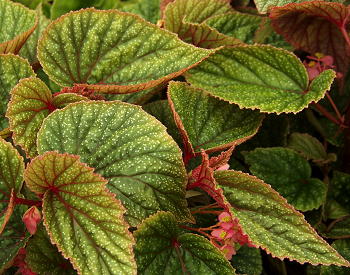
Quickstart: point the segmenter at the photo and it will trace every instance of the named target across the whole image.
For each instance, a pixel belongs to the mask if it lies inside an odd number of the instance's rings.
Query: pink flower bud
[[[217,170],[228,170],[229,168],[229,164],[226,164],[216,169]]]
[[[33,235],[35,234],[37,229],[37,225],[40,223],[41,217],[40,211],[34,206],[32,206],[25,212],[22,218],[22,220],[24,223],[28,231],[31,235]]]
[[[231,245],[227,244],[223,246],[220,249],[224,254],[226,258],[226,259],[231,260],[232,256],[236,254],[236,252],[233,246]]]

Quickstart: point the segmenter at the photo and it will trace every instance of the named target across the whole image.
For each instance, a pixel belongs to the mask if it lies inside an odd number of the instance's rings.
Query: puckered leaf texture
[[[39,153],[56,150],[82,156],[82,160],[109,181],[108,188],[115,193],[127,209],[127,218],[130,223],[135,226],[148,216],[160,210],[170,211],[174,213],[179,220],[191,220],[185,197],[185,191],[186,173],[179,148],[170,136],[166,132],[165,128],[161,123],[141,109],[141,107],[118,101],[104,102],[84,102],[71,104],[64,109],[53,112],[45,120],[38,134],[38,149]]]
[[[43,197],[43,210],[44,224],[49,234],[52,243],[56,244],[65,258],[69,258],[75,269],[82,274],[136,274],[136,268],[132,248],[134,241],[128,230],[128,226],[123,217],[125,211],[122,205],[106,187],[107,181],[99,175],[94,173],[92,168],[80,162],[78,156],[48,152],[43,155],[36,157],[27,167],[24,175],[27,186],[35,193]]]

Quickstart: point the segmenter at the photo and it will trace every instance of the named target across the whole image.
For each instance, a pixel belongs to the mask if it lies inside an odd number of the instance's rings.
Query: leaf
[[[41,5],[37,8],[36,13],[37,11],[37,17],[39,18],[37,27],[36,28],[34,32],[32,33],[19,52],[19,55],[26,59],[32,64],[38,65],[37,52],[37,48],[38,40],[44,30],[50,22],[43,13]]]
[[[231,205],[231,209],[234,214],[239,220],[240,224],[254,244],[259,246],[275,257],[282,259],[287,258],[303,263],[330,265],[330,264],[350,266],[350,263],[344,259],[320,237],[316,233],[314,229],[306,222],[302,214],[298,212],[282,197],[267,184],[255,177],[241,172],[233,171],[217,171],[214,175],[216,180],[223,191],[226,198]]]
[[[322,144],[315,138],[308,134],[294,133],[292,133],[289,137],[288,143],[288,147],[295,150],[299,152],[308,159],[312,159],[314,162],[324,164],[330,162],[335,161],[334,156],[336,159],[336,155],[332,154],[327,154]]]
[[[169,103],[174,114],[176,123],[180,120],[189,139],[194,153],[200,153],[202,148],[207,152],[218,151],[242,143],[254,135],[257,131],[261,124],[263,117],[258,111],[242,110],[236,106],[210,96],[208,93],[199,89],[196,89],[182,82],[170,82],[168,89],[168,97]]]
[[[43,211],[44,224],[49,234],[52,243],[56,245],[65,258],[69,258],[75,269],[77,269],[79,274],[136,274],[136,267],[133,257],[132,246],[134,241],[123,218],[124,208],[111,192],[106,189],[107,180],[94,173],[92,168],[81,162],[78,156],[48,152],[33,159],[27,167],[24,176],[27,186],[35,193],[43,197]]]
[[[45,230],[44,226],[39,226],[38,230],[34,236],[30,239],[26,247],[26,252],[27,252],[25,260],[31,270],[39,274],[61,275],[72,274],[77,274],[68,260],[64,259],[55,246],[51,244],[50,239]]]
[[[332,82],[335,77],[335,73],[331,70],[324,71],[308,85],[308,76],[305,68],[299,59],[293,54],[284,50],[265,45],[256,45],[252,46],[238,46],[231,48],[227,48],[220,50],[186,74],[187,81],[194,86],[206,90],[212,95],[221,99],[237,104],[241,107],[260,110],[269,113],[298,112],[302,110],[312,102],[316,102],[325,96],[325,92],[329,89]]]
[[[258,275],[262,274],[263,270],[262,262],[262,258],[259,250],[255,248],[246,246],[243,246],[238,249],[237,253],[233,256],[231,261],[234,268],[236,268],[237,272],[240,274],[254,275]]]
[[[187,233],[182,233],[177,224],[177,221],[174,215],[168,212],[158,212],[158,213],[146,219],[134,234],[136,241],[135,252],[138,269],[139,274],[218,274],[235,274],[234,270],[221,252],[206,239],[198,235]]]
[[[206,20],[205,23],[211,27],[215,28],[219,32],[224,34],[238,39],[244,42],[244,43],[253,44],[254,33],[256,32],[262,19],[261,17],[244,13],[242,13],[235,11],[230,11],[232,12],[214,16]]]
[[[5,119],[5,114],[7,107],[7,102],[9,101],[10,95],[9,95],[12,88],[17,84],[20,79],[32,76],[36,76],[34,72],[27,61],[21,57],[10,54],[0,54],[0,80],[2,85],[0,87],[0,129],[3,129],[7,127],[8,123],[7,119]]]
[[[253,174],[272,186],[277,191],[291,204],[297,209],[302,211],[306,211],[318,208],[325,201],[326,197],[327,187],[325,183],[315,178],[311,178],[311,168],[309,164],[304,158],[294,151],[290,149],[279,147],[272,148],[258,148],[253,151],[248,152],[244,154],[246,163],[250,165],[250,170]]]
[[[20,249],[25,246],[30,236],[26,231],[24,224],[21,219],[24,212],[23,206],[17,206],[14,211],[10,219],[8,224],[0,236],[0,274],[3,274],[4,271],[12,265],[14,259],[18,253]]]
[[[143,106],[143,109],[147,112],[153,116],[163,124],[167,129],[167,131],[172,138],[176,141],[180,147],[182,143],[182,139],[175,122],[172,111],[171,110],[169,105],[168,100],[157,100],[159,101],[155,101]]]
[[[271,9],[274,7],[278,7],[286,5],[292,3],[299,3],[304,1],[302,0],[254,0],[254,2],[259,13],[265,14],[266,13]]]
[[[38,46],[38,58],[44,70],[52,80],[61,86],[70,86],[76,83],[93,90],[110,93],[130,93],[153,87],[180,75],[210,55],[214,51],[200,49],[182,42],[176,36],[149,23],[135,15],[120,12],[116,10],[100,11],[90,8],[65,15],[50,24],[40,40]]]
[[[328,238],[334,238],[332,239],[343,238],[350,238],[350,216],[348,215],[341,218],[332,222],[332,227],[331,227],[324,232],[322,232],[322,235]]]
[[[161,13],[160,10],[160,0],[138,0],[134,1],[131,1],[130,5],[128,2],[123,4],[119,9],[119,10],[136,14],[140,16],[146,20],[154,24],[156,24],[160,18]]]
[[[20,49],[36,27],[37,23],[37,19],[34,11],[31,10],[20,4],[7,0],[0,0],[0,18],[2,25],[2,29],[0,33],[0,53],[13,53],[17,54]]]
[[[84,97],[70,94],[60,95],[54,99],[48,87],[39,78],[33,77],[23,79],[15,86],[11,92],[11,98],[6,115],[9,119],[10,123],[10,128],[13,133],[13,139],[16,144],[20,145],[25,152],[28,158],[31,158],[37,156],[37,147],[36,145],[37,133],[40,128],[45,117],[59,106],[64,107],[68,101],[68,103],[84,100],[87,100]]]
[[[176,144],[166,132],[164,127],[161,123],[137,106],[117,101],[111,102],[91,102],[71,104],[62,110],[55,111],[45,120],[38,134],[38,150],[41,154],[47,151],[54,151],[65,152],[81,156],[82,161],[95,168],[96,173],[100,174],[109,181],[108,188],[115,193],[127,209],[127,218],[131,225],[135,226],[148,216],[160,210],[172,211],[178,219],[184,221],[191,221],[192,217],[189,212],[185,198],[185,186],[187,177],[180,150]]]
[[[345,239],[343,240],[336,240],[332,245],[345,259],[350,260],[350,241],[349,239]],[[321,274],[324,275],[345,275],[349,273],[349,268],[344,267],[330,266],[321,266]]]
[[[272,9],[270,16],[274,28],[279,34],[283,35],[286,40],[296,48],[301,49],[313,55],[320,53],[332,56],[334,59],[337,71],[345,73],[349,67],[350,57],[350,50],[339,28],[345,27],[349,20],[350,10],[344,5],[340,3],[333,3],[322,1],[310,1],[312,2],[293,3],[283,7]]]
[[[338,171],[333,171],[333,176],[331,180],[332,188],[331,196],[346,209],[350,212],[350,174],[345,173]]]
[[[115,5],[120,1],[118,0],[71,0],[67,1],[61,0],[53,0],[53,4],[51,7],[51,19],[55,19],[71,11],[75,10],[79,10],[83,8],[94,7],[98,8],[99,9],[110,9],[115,7]]]
[[[188,43],[191,43],[197,47],[208,48],[215,48],[226,45],[232,45],[241,43],[241,41],[225,35],[212,28],[203,21],[213,16],[231,11],[232,9],[228,1],[220,0],[177,0],[168,4],[165,10],[164,21],[164,25],[165,29],[178,34],[179,38]]]
[[[11,143],[7,142],[0,137],[0,235],[4,229],[13,211],[15,204],[15,199],[21,188],[23,183],[23,179],[24,165],[23,158],[19,154],[17,150],[13,147]]]

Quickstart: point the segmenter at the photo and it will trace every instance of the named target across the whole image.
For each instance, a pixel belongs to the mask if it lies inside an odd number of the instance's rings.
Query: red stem
[[[327,99],[328,99],[332,107],[336,114],[338,119],[342,124],[344,123],[344,119],[340,113],[336,105],[332,99],[328,92],[326,92]]]
[[[315,106],[317,110],[321,112],[321,114],[325,116],[328,119],[334,123],[342,127],[344,127],[343,123],[340,121],[339,121],[322,106],[321,105],[317,103],[313,103],[313,106]]]
[[[36,206],[41,207],[42,203],[42,201],[39,201],[26,199],[15,197],[15,201],[14,201],[16,205],[19,204],[31,206]]]
[[[345,26],[345,22],[342,26],[339,26],[339,28],[343,36],[349,47],[350,47],[350,39]]]

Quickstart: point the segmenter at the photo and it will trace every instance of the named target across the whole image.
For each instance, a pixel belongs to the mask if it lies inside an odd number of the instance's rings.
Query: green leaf
[[[291,204],[297,209],[302,211],[306,211],[318,208],[325,200],[326,196],[327,188],[326,184],[315,178],[311,178],[311,168],[309,164],[304,158],[294,151],[290,149],[279,147],[272,148],[258,148],[253,151],[248,152],[244,154],[246,163],[250,165],[250,171],[256,176],[272,186],[277,191]]]
[[[260,24],[263,19],[259,16],[242,13],[234,11],[229,13],[221,14],[210,18],[205,21],[206,24],[214,28],[220,32],[226,35],[234,37],[246,43],[251,44],[255,43],[253,42],[254,35]]]
[[[350,212],[350,174],[341,172],[339,171],[335,171],[334,170],[333,175],[331,182],[332,186],[332,191],[330,195],[339,203]]]
[[[334,238],[332,239],[343,238],[350,238],[350,217],[349,215],[337,220],[336,220],[331,224],[332,226],[324,232],[322,232],[322,235],[328,238]]]
[[[165,212],[159,212],[145,220],[134,234],[136,241],[135,252],[138,269],[138,274],[203,274],[207,275],[212,274],[235,274],[233,268],[225,258],[223,254],[206,239],[201,236],[188,233],[182,233],[178,226],[176,218],[171,213]]]
[[[21,188],[23,183],[23,179],[24,165],[23,158],[19,154],[17,150],[13,147],[11,143],[7,142],[0,137],[0,235],[4,229],[12,214],[15,204],[15,197],[19,192]]]
[[[345,239],[343,240],[336,240],[332,245],[343,257],[349,261],[350,259],[350,239]],[[344,267],[330,266],[321,266],[321,275],[345,275],[349,274],[349,268]]]
[[[182,139],[175,122],[173,114],[169,105],[168,100],[159,100],[150,103],[144,106],[143,105],[143,109],[153,116],[163,124],[167,129],[167,131],[172,138],[176,141],[180,147],[182,143]]]
[[[73,103],[62,110],[55,111],[45,120],[38,134],[38,149],[39,153],[56,150],[81,156],[83,162],[96,169],[95,171],[100,174],[109,181],[108,188],[117,195],[127,209],[127,219],[134,226],[150,215],[160,210],[172,211],[178,219],[189,221],[191,218],[185,198],[185,186],[187,178],[185,169],[182,159],[181,152],[176,144],[166,132],[164,127],[161,123],[137,106],[117,101],[111,102],[97,102]]]
[[[261,124],[263,117],[258,111],[242,110],[237,106],[221,100],[214,98],[204,91],[191,87],[183,82],[170,82],[168,89],[168,97],[169,103],[176,118],[176,123],[183,125],[192,147],[194,153],[200,153],[202,148],[208,152],[220,150],[242,143],[254,135]]]
[[[28,265],[32,271],[38,274],[63,275],[73,274],[77,274],[68,260],[64,259],[55,246],[51,244],[50,239],[46,232],[44,227],[41,224],[38,229],[34,236],[30,239],[26,247],[26,256],[25,260]]]
[[[75,269],[77,269],[79,274],[136,274],[136,268],[133,256],[132,247],[134,241],[123,218],[124,208],[111,192],[106,189],[107,180],[94,173],[92,168],[80,162],[78,156],[48,152],[43,155],[33,159],[27,167],[24,175],[27,186],[35,193],[43,197],[43,212],[44,224],[49,234],[52,243],[56,245],[65,258],[69,258]]]
[[[37,24],[37,20],[35,12],[31,10],[20,4],[7,0],[0,0],[0,17],[2,28],[0,34],[0,53],[17,53],[34,30]]]
[[[245,233],[247,234],[254,244],[259,246],[275,257],[282,259],[287,258],[303,263],[320,264],[328,265],[332,264],[339,265],[350,266],[350,263],[344,259],[330,246],[320,237],[316,233],[314,229],[306,222],[302,214],[298,212],[282,197],[267,184],[255,177],[241,172],[233,171],[216,171],[215,178],[219,185],[223,190],[224,194],[231,206],[231,210],[238,219]]]
[[[177,0],[167,5],[164,17],[164,27],[170,31],[178,34],[179,38],[188,43],[191,43],[197,47],[208,48],[216,48],[225,45],[232,45],[242,43],[239,40],[223,34],[212,28],[203,21],[213,16],[231,11],[233,11],[228,1],[222,0]]]
[[[0,89],[0,130],[5,128],[8,126],[8,122],[4,115],[6,111],[8,102],[10,98],[10,92],[13,87],[17,84],[20,79],[32,76],[36,76],[34,72],[27,61],[21,57],[10,54],[0,54],[0,80],[1,84]]]
[[[286,5],[286,4],[303,2],[305,0],[254,0],[254,2],[260,14],[261,13],[267,13],[270,9],[274,7],[278,7]]]
[[[37,11],[37,17],[39,18],[37,27],[36,28],[34,32],[32,33],[19,52],[19,55],[28,60],[31,64],[35,64],[38,65],[37,52],[37,47],[38,41],[41,36],[42,33],[47,26],[50,22],[50,20],[46,18],[42,11],[42,9],[41,5],[37,8],[36,13]]]
[[[288,112],[296,113],[302,110],[312,102],[316,102],[323,98],[326,92],[329,88],[335,77],[335,73],[331,70],[325,71],[312,81],[311,85],[309,86],[308,76],[305,67],[301,62],[294,54],[284,50],[265,45],[256,45],[252,46],[238,46],[231,48],[226,48],[219,51],[197,66],[186,73],[186,79],[194,86],[206,90],[211,94],[221,99],[237,104],[241,107],[253,109],[259,109],[264,112],[273,112],[277,113]]]
[[[262,274],[263,270],[262,261],[261,255],[259,249],[258,249],[251,247],[245,246],[241,246],[238,250],[236,254],[232,258],[231,262],[234,268],[236,268],[237,272],[240,274],[254,275],[258,275]]]
[[[161,14],[160,9],[160,0],[137,0],[129,4],[128,2],[121,6],[120,10],[123,11],[133,13],[139,15],[146,20],[154,24],[156,24],[159,19]]]
[[[299,152],[308,159],[312,159],[314,162],[324,164],[336,160],[336,155],[332,154],[328,155],[323,146],[317,139],[308,134],[292,133],[289,137],[288,143],[288,147],[295,150]]]
[[[120,0],[68,0],[70,1],[62,0],[54,0],[53,4],[51,8],[51,19],[55,19],[71,11],[78,10],[83,9],[81,8],[95,7],[99,9],[109,9],[114,8],[119,1]]]
[[[100,11],[91,8],[66,14],[49,25],[38,44],[38,58],[44,70],[52,80],[61,86],[70,86],[76,83],[94,90],[111,93],[129,93],[150,88],[167,81],[181,74],[209,56],[213,51],[196,48],[179,40],[176,36],[149,23],[135,15],[120,12],[116,10]]]
[[[37,133],[41,126],[44,119],[53,111],[58,107],[63,107],[69,103],[88,99],[79,95],[69,94],[61,94],[54,99],[48,87],[39,79],[35,77],[31,77],[29,78],[23,79],[11,90],[11,98],[6,115],[9,119],[10,123],[10,128],[13,133],[13,139],[16,144],[20,145],[25,152],[28,158],[36,157],[37,153],[37,147],[36,145]]]
[[[14,259],[18,253],[20,249],[25,246],[30,236],[29,232],[28,234],[24,224],[22,221],[22,216],[25,211],[25,207],[21,206],[17,206],[14,211],[9,221],[8,225],[5,229],[0,236],[0,274],[3,274],[4,270],[11,266]]]
[[[345,74],[349,68],[350,58],[350,48],[340,29],[344,26],[345,32],[350,19],[350,11],[347,6],[340,3],[331,3],[327,1],[313,1],[307,2],[297,1],[303,3],[292,3],[286,6],[273,8],[270,15],[274,29],[280,34],[292,45],[296,48],[300,49],[314,55],[317,53],[321,53],[325,55],[329,55],[333,57],[336,70]]]

